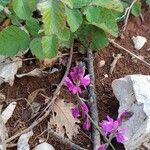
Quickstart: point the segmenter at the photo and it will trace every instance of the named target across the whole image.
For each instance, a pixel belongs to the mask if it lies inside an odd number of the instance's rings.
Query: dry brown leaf
[[[78,132],[79,126],[75,123],[79,122],[77,123],[81,122],[79,120],[72,117],[71,110],[74,106],[74,104],[70,103],[66,103],[63,99],[61,100],[56,101],[56,102],[53,108],[53,115],[51,119],[50,120],[50,127],[56,131],[60,136],[65,137],[63,136],[67,135],[69,139],[72,139],[72,136],[76,135]]]
[[[45,92],[45,89],[39,88],[41,89],[37,89],[31,93],[29,95],[27,99],[27,101],[31,104],[34,100],[39,92]]]

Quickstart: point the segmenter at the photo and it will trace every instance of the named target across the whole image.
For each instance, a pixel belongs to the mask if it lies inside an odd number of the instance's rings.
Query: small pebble
[[[138,50],[139,50],[144,46],[147,41],[147,39],[145,37],[141,36],[134,37],[133,35],[132,39],[134,44],[134,48]]]
[[[100,68],[104,66],[105,65],[105,61],[103,60],[101,60],[98,64],[98,65]]]

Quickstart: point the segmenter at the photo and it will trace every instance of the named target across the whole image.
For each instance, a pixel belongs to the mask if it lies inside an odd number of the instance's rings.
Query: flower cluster
[[[67,86],[69,91],[74,94],[82,93],[82,87],[86,88],[86,85],[87,87],[90,83],[90,77],[89,75],[85,75],[84,77],[85,72],[84,68],[80,65],[79,65],[75,67],[74,67],[72,71],[70,73],[70,78],[68,77],[66,77],[65,81],[65,85]]]
[[[127,139],[128,138],[124,135],[127,129],[127,128],[120,129],[119,127],[124,119],[128,114],[128,112],[124,111],[126,112],[124,112],[119,116],[117,120],[115,120],[112,118],[108,116],[107,115],[107,120],[103,120],[101,124],[100,125],[103,132],[106,136],[112,136],[113,138],[115,137],[117,141],[117,142],[122,143],[126,141]],[[98,150],[106,150],[106,144],[102,144],[104,145],[100,145],[100,148],[99,146]]]
[[[83,129],[88,130],[90,129],[91,125],[91,123],[86,114],[87,113],[89,113],[89,109],[86,103],[84,102],[81,103],[81,104],[73,108],[72,108],[71,112],[72,110],[72,115],[75,119],[76,118],[81,116],[84,121],[83,125]]]

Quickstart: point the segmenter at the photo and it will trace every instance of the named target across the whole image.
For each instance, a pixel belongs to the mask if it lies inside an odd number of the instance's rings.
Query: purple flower
[[[104,144],[100,145],[100,147],[96,150],[106,150],[106,146],[107,145]]]
[[[82,107],[80,108],[84,111],[82,112],[88,113],[89,111],[89,109],[85,102],[82,102],[80,106]]]
[[[76,118],[80,116],[80,112],[78,107],[75,107],[71,109],[72,115],[75,119]]]
[[[91,123],[89,119],[87,117],[85,121],[83,124],[83,129],[88,130],[90,129],[91,125]]]
[[[69,91],[73,93],[74,94],[81,93],[81,87],[82,85],[85,89],[90,83],[90,76],[88,75],[84,76],[85,70],[84,72],[83,66],[82,68],[79,64],[78,66],[74,67],[72,71],[70,73],[70,77],[72,78],[66,77],[65,81],[65,85],[68,87]]]
[[[102,127],[103,132],[107,135],[108,134],[114,131],[118,128],[118,121],[114,121],[113,119],[108,116],[107,117],[108,120],[104,120],[101,125]]]
[[[127,138],[124,134],[127,129],[128,128],[123,128],[125,129],[121,129],[117,131],[115,136],[117,141],[117,142],[122,143],[124,143],[127,139]]]
[[[117,120],[119,124],[120,126],[122,122],[127,120],[134,114],[131,112],[123,111],[125,112],[122,112],[119,116]]]

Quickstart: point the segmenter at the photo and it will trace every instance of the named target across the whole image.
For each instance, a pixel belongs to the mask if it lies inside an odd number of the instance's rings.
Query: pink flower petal
[[[90,129],[91,125],[91,123],[89,119],[87,117],[85,121],[83,124],[83,129],[88,130]]]
[[[83,78],[84,74],[84,71],[82,67],[78,65],[79,66],[74,67],[72,71],[71,70],[70,75],[73,81],[75,81],[79,80],[79,81]]]
[[[74,94],[81,93],[81,88],[79,86],[73,85],[72,92]]]
[[[72,115],[75,119],[76,118],[80,116],[80,112],[78,107],[75,107],[71,109]]]
[[[124,143],[127,139],[127,138],[123,133],[118,131],[115,136],[117,141],[117,142],[122,143]]]
[[[82,102],[81,105],[82,110],[87,113],[89,112],[89,109],[85,102]]]
[[[90,75],[86,75],[81,81],[81,85],[83,85],[85,87],[89,85],[90,83]]]
[[[67,77],[66,76],[64,84],[68,87],[69,91],[72,91],[74,86],[71,80]]]
[[[104,144],[103,145],[99,145],[101,146],[97,149],[100,150],[106,150],[106,145]]]
[[[118,127],[118,121],[114,121],[113,119],[108,116],[107,117],[108,120],[104,120],[101,125],[102,127],[103,132],[107,135],[107,134],[113,132],[111,131],[115,131]]]

